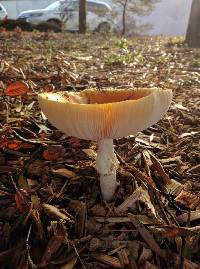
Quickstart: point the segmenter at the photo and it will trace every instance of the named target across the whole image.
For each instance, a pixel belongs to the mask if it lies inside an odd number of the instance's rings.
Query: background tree
[[[79,0],[79,33],[83,33],[82,34],[86,33],[86,0]]]
[[[156,3],[160,1],[158,0],[115,0],[115,1],[120,7],[120,11],[122,7],[122,34],[125,34],[126,32],[126,26],[127,12],[129,15],[129,19],[131,15],[132,17],[133,26],[135,24],[135,20],[134,15],[137,16],[142,16],[150,14],[153,10],[155,6]]]
[[[200,0],[193,0],[192,2],[190,15],[188,25],[186,36],[186,43],[191,47],[200,47]]]

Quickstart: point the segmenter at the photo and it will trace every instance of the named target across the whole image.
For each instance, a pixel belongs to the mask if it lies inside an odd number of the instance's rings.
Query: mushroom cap
[[[50,122],[56,127],[68,135],[83,139],[94,140],[99,140],[105,138],[120,138],[136,133],[145,129],[156,123],[165,113],[168,109],[172,98],[172,91],[155,88],[153,89],[138,89],[116,90],[117,89],[101,90],[87,89],[81,92],[67,92],[45,93],[39,94],[38,98],[41,109]]]

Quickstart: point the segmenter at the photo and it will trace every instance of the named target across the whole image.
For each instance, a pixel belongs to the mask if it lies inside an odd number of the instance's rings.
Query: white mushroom
[[[100,184],[103,197],[106,201],[111,201],[118,185],[116,178],[116,171],[118,167],[118,161],[114,152],[113,139],[125,137],[131,134],[135,134],[149,127],[160,119],[168,109],[172,98],[172,90],[156,89],[138,89],[116,90],[112,89],[99,91],[91,89],[88,89],[78,93],[74,92],[43,93],[38,96],[40,106],[43,112],[52,124],[60,130],[70,136],[74,136],[83,139],[94,140],[98,141],[98,149],[96,163],[96,168],[100,175]]]

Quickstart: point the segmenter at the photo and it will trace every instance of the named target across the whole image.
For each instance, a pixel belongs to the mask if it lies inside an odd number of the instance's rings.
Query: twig
[[[179,269],[184,269],[184,255],[186,243],[185,237],[182,237],[181,254],[180,252],[180,264]]]
[[[57,144],[57,142],[48,140],[47,141],[35,140],[31,139],[27,139],[18,134],[15,130],[12,129],[12,133],[17,137],[23,141],[28,143],[35,144],[40,144],[44,145],[51,144]]]
[[[40,267],[39,266],[34,264],[33,260],[31,258],[29,248],[30,250],[29,244],[29,240],[31,232],[32,227],[32,223],[29,228],[28,233],[26,239],[26,246],[27,254],[28,262],[32,269],[36,269]]]

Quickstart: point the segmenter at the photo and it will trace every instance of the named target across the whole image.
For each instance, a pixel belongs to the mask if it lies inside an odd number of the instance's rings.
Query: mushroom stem
[[[116,179],[116,171],[119,165],[119,163],[116,156],[114,152],[113,139],[106,138],[104,139],[99,140],[98,145],[97,157],[96,162],[96,168],[100,175],[100,184],[102,195],[104,200],[108,201],[112,200],[117,187],[119,184]]]

